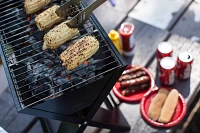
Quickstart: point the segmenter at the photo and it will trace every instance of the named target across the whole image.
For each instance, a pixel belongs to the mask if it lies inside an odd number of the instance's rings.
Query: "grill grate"
[[[42,51],[43,36],[49,31],[43,32],[39,31],[34,23],[34,19],[36,15],[26,16],[23,7],[23,1],[17,1],[11,0],[7,1],[3,0],[5,1],[0,2],[0,33],[1,37],[3,54],[5,58],[15,89],[17,93],[18,99],[22,108],[26,108],[46,100],[51,99],[79,88],[102,78],[117,68],[121,67],[121,65],[108,44],[99,30],[92,19],[91,17],[83,27],[79,28],[80,35],[78,35],[73,38],[65,44],[56,50],[50,50]],[[76,40],[81,38],[87,35],[91,35],[96,37],[100,44],[99,51],[87,61],[72,71],[68,71],[62,67],[61,62],[58,58],[59,54],[70,45],[72,45]],[[60,4],[59,0],[55,0],[50,4],[52,5],[56,3]],[[83,9],[82,3],[78,11],[77,10],[73,11],[76,13]]]

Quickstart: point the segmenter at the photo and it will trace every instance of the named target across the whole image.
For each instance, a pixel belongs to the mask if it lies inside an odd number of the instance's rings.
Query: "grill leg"
[[[76,133],[83,133],[87,126],[88,126],[86,122],[85,124],[81,124],[81,125]]]
[[[47,119],[43,118],[39,118],[39,119],[41,123],[42,128],[44,133],[52,133],[52,131],[48,122]]]
[[[21,132],[23,133],[25,133],[29,132],[29,131],[35,124],[39,119],[37,118],[39,117],[36,117],[30,122],[32,123],[28,123],[30,124],[24,129],[25,130]]]
[[[121,112],[118,108],[116,108],[112,111],[109,111],[102,108],[99,108],[99,109],[91,121],[89,122],[88,123],[89,126],[97,127],[101,128],[105,128],[118,131],[120,130],[121,131],[125,131],[130,130],[130,127],[128,123],[125,118]]]

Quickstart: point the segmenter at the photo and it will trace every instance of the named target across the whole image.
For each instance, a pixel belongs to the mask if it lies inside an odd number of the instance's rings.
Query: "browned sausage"
[[[126,87],[135,86],[147,83],[150,81],[150,77],[148,76],[142,76],[142,77],[129,80],[120,82],[121,83],[121,87],[124,88]]]
[[[122,91],[122,95],[127,96],[132,94],[138,91],[141,91],[149,88],[150,84],[144,84],[142,85],[141,85],[133,87],[128,87],[123,90]]]
[[[140,66],[137,66],[133,67],[124,71],[122,74],[123,75],[136,72],[137,71],[141,69],[141,67]]]
[[[128,80],[136,78],[147,75],[148,74],[144,71],[137,71],[139,72],[129,74],[128,76],[128,74],[124,75],[122,75],[119,79],[120,82],[126,80]]]

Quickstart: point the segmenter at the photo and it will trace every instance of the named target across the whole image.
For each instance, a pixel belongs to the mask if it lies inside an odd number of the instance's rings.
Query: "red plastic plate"
[[[113,90],[113,91],[116,96],[117,97],[121,100],[125,102],[137,102],[141,100],[143,98],[144,94],[145,94],[149,91],[154,87],[155,83],[154,79],[150,73],[146,68],[142,68],[142,70],[146,71],[151,80],[150,87],[150,88],[145,90],[136,92],[129,96],[126,96],[122,95],[121,91],[121,87],[119,82],[116,82],[116,83],[112,90]],[[135,66],[129,66],[131,65],[127,66],[126,70],[131,68]]]
[[[148,116],[148,111],[150,104],[152,100],[155,96],[157,93],[159,89],[160,88],[165,88],[169,90],[171,90],[171,88],[161,87],[155,89],[154,89],[150,91],[150,92],[146,94],[144,98],[143,97],[140,103],[140,110],[141,114],[146,121],[152,125],[158,127],[163,127],[168,128],[166,127],[171,127],[179,123],[184,117],[186,113],[187,107],[184,99],[182,95],[179,92],[179,97],[178,104],[175,111],[173,116],[170,122],[166,124],[151,120]]]

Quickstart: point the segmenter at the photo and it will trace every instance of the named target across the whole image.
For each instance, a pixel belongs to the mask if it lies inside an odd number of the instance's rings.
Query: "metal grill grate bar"
[[[26,73],[26,72],[30,72],[31,71],[28,71],[24,72],[23,72],[17,75],[14,76],[17,77],[18,77]],[[107,46],[105,45],[103,46],[102,46],[98,49],[102,49],[100,48]],[[106,50],[108,51],[102,53],[102,54],[105,53],[109,51],[110,53],[110,50]],[[22,79],[17,82],[19,82],[24,80],[26,79]],[[37,67],[37,68],[31,70],[34,70],[39,68],[41,67]],[[59,66],[58,64],[57,66],[53,66],[55,67]],[[43,52],[40,53],[43,54]],[[44,72],[43,70],[42,72]],[[39,72],[38,74],[40,74]],[[43,57],[43,59],[44,59],[44,58]],[[26,66],[26,65],[25,64],[25,66]]]
[[[22,1],[16,1],[18,2],[13,2],[13,3],[3,7],[0,9],[2,10],[6,8],[10,8],[16,4],[19,6],[23,6],[23,4],[17,4],[21,2]]]
[[[86,68],[90,66],[95,65],[108,59],[112,58],[112,56],[109,56],[101,60],[91,64],[85,67],[72,72],[67,74],[66,77],[71,75],[73,73],[77,72]],[[19,95],[20,96],[21,96],[29,92],[33,92],[32,91],[37,89],[45,85],[44,83],[43,85],[41,85],[34,89],[27,91],[24,92]],[[30,83],[24,86],[20,87],[21,88],[28,86],[34,83],[33,81],[32,83]],[[45,78],[41,78],[36,81],[40,81]],[[90,72],[93,72],[97,70],[98,68],[95,70]],[[62,70],[59,72],[65,71],[67,70]],[[51,82],[56,81],[53,79]],[[56,78],[59,79],[64,78],[62,77],[60,78]],[[52,73],[54,74],[48,76],[51,76],[56,73]],[[82,75],[78,77],[84,76],[85,75]],[[46,83],[50,83],[50,82],[46,82]],[[106,52],[108,52],[107,50]],[[114,62],[116,62],[115,60]]]
[[[28,100],[32,98],[36,98],[34,97],[37,96],[46,92],[60,86],[65,84],[71,82],[71,81],[67,82],[66,82],[60,85],[58,85],[52,88],[39,93],[35,95],[30,97],[23,100],[20,100],[21,103]],[[115,63],[115,61],[113,61],[97,69],[98,70],[103,68],[111,64]],[[66,89],[68,89],[76,86],[89,80],[87,78],[86,81],[78,83],[79,84],[73,85],[70,87]],[[97,77],[97,74],[96,76],[95,76],[90,79]],[[110,71],[114,68],[108,70],[106,71]],[[98,75],[99,76],[103,74],[104,73],[102,73]],[[97,71],[95,70],[91,72]],[[119,66],[118,65],[118,67],[119,67]]]
[[[23,108],[26,108],[38,103],[39,102],[43,101],[48,98],[50,98],[61,93],[62,92],[63,92],[69,89],[75,87],[72,85],[71,87],[64,89],[51,95],[50,95],[47,97],[41,99],[26,106],[23,106]],[[111,69],[101,73],[101,74],[96,75],[96,77],[109,72],[118,68],[122,66],[117,66],[115,67],[114,67]],[[93,77],[88,79],[85,81],[85,82],[89,80],[92,79],[93,79]],[[76,85],[78,85],[84,83],[84,82],[81,82]],[[54,86],[57,87],[59,86]]]
[[[23,5],[22,0],[18,1],[10,0],[12,1],[5,1],[0,3],[0,5],[6,5],[1,9],[0,24],[1,22],[0,29],[3,37],[2,41],[7,43],[2,44],[3,52],[6,57],[6,62],[10,71],[11,78],[12,78],[17,95],[22,108],[26,108],[46,99],[56,95],[71,88],[81,85],[86,82],[92,79],[99,77],[98,79],[103,78],[105,74],[121,66],[118,60],[108,45],[106,41],[91,18],[89,20],[84,26],[83,28],[79,28],[80,35],[75,36],[69,41],[65,44],[68,44],[73,41],[74,42],[78,39],[88,35],[91,35],[96,37],[100,44],[98,52],[92,57],[94,61],[86,65],[68,72],[64,67],[62,68],[62,62],[58,60],[59,55],[57,50],[53,50],[52,54],[58,62],[55,64],[48,66],[44,64],[44,60],[49,58],[48,54],[49,50],[41,51],[41,45],[39,44],[43,42],[42,38],[45,32],[39,31],[37,27],[33,22],[36,14],[35,15],[27,16],[23,9]],[[56,84],[57,80],[64,78],[73,74],[81,72],[81,70],[87,70],[87,72],[78,74],[69,79],[65,83],[61,82],[63,84]],[[70,83],[71,87],[66,88],[62,90],[53,90],[65,84]],[[45,76],[40,76],[44,73],[48,73],[48,75],[53,77],[49,80],[48,80],[43,83]],[[47,9],[56,2],[64,2],[57,0],[52,0],[50,5],[42,9]],[[46,67],[41,71],[39,69],[37,74],[32,74],[32,71],[42,68],[41,64]],[[38,88],[44,88],[46,84],[51,85],[42,91]],[[80,82],[75,82],[73,78],[81,78]],[[75,9],[74,13],[80,12],[83,9]],[[31,80],[27,81],[28,77],[32,78],[36,78],[36,80]],[[46,95],[45,92],[50,91],[55,91]],[[67,72],[63,75],[60,75],[62,71]],[[33,88],[30,86],[37,82],[37,83]],[[89,70],[90,65],[93,69]],[[51,76],[58,72],[59,74]],[[95,73],[90,76],[87,75],[93,73]],[[61,68],[57,69],[56,67],[61,67]],[[52,72],[49,71],[51,67]],[[74,9],[77,7],[71,7]],[[32,36],[33,40],[30,40]],[[47,53],[47,56],[43,55]],[[32,58],[32,61],[28,60]],[[38,98],[37,96],[43,96]],[[31,68],[29,69],[29,65]],[[36,64],[39,63],[39,65]],[[92,66],[95,65],[95,67]]]
[[[26,52],[22,54],[21,54],[9,59],[8,61],[9,61],[13,59],[21,56],[26,54],[27,53],[32,52],[30,51],[34,51],[42,47],[38,47],[37,49],[34,49]],[[31,46],[31,44],[30,45],[23,47],[22,49],[16,50],[13,52],[17,52],[21,50]],[[43,41],[39,41],[37,42],[32,44],[33,45],[35,45]],[[16,44],[16,46],[8,48],[7,50],[9,50],[17,46]],[[73,41],[78,37],[74,37],[76,38],[72,39]],[[98,36],[94,36],[96,37],[100,36],[99,34]],[[21,44],[21,45],[25,43],[26,42],[22,43]],[[102,41],[104,40],[99,40]],[[27,43],[28,43],[28,42],[27,41]],[[18,46],[19,46],[19,45],[18,44]]]

